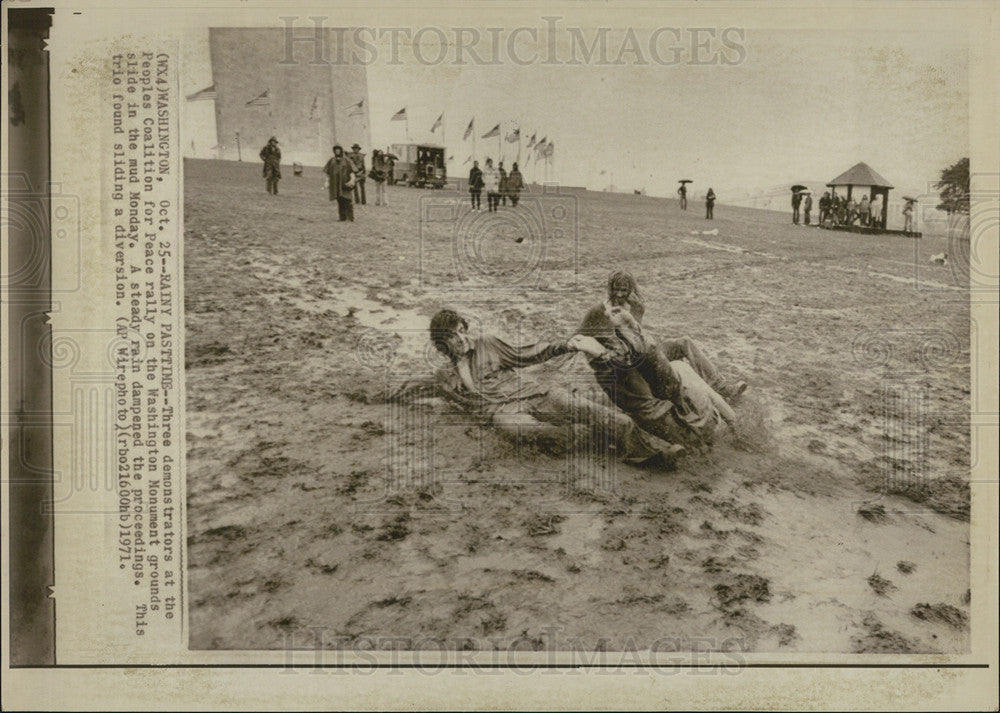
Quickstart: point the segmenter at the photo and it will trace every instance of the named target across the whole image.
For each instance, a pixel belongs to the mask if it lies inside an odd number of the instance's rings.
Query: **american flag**
[[[438,127],[442,126],[443,122],[443,114],[441,114],[434,123],[430,131],[434,133]]]
[[[360,115],[364,113],[364,100],[362,100],[348,107],[348,116],[353,116]]]
[[[466,130],[463,137],[463,141],[467,140],[473,134],[474,117],[470,121]]]
[[[495,127],[488,132],[482,136],[483,139],[495,137],[500,135],[500,124],[498,123]]]
[[[215,100],[217,97],[216,89],[214,83],[212,85],[186,97],[188,101],[192,101]]]
[[[265,90],[264,92],[252,100],[246,103],[246,106],[268,106],[270,103],[269,94],[269,90]]]
[[[406,111],[405,107],[400,110],[393,115],[390,120],[393,121],[405,121],[407,118]]]

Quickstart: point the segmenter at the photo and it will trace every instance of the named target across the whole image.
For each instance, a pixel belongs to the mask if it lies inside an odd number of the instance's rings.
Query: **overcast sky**
[[[747,29],[743,35],[729,34],[727,45],[708,37],[701,58],[718,56],[718,65],[692,65],[691,33],[659,35],[658,57],[650,56],[649,39],[657,25],[636,28],[636,45],[629,45],[624,25],[606,35],[607,58],[613,60],[624,45],[639,49],[622,54],[623,65],[607,66],[595,56],[577,65],[566,62],[574,56],[574,36],[563,27],[550,35],[538,21],[537,40],[523,31],[508,45],[511,23],[501,37],[500,62],[478,67],[467,52],[465,64],[456,64],[455,36],[449,31],[443,61],[434,62],[440,49],[436,33],[425,33],[419,52],[430,63],[416,60],[411,42],[401,41],[398,62],[392,62],[390,36],[375,44],[375,60],[368,69],[372,142],[377,147],[404,140],[406,124],[388,119],[405,106],[411,140],[440,142],[441,132],[429,133],[434,121],[443,112],[451,172],[466,174],[473,144],[461,138],[470,119],[475,118],[477,159],[497,155],[497,141],[477,138],[503,120],[505,133],[520,125],[524,144],[533,133],[554,140],[557,148],[548,178],[565,184],[604,188],[613,180],[619,190],[645,189],[652,194],[674,193],[677,178],[693,178],[696,197],[712,186],[723,202],[779,185],[829,180],[859,161],[865,161],[903,192],[921,192],[943,167],[969,154],[969,47],[964,33],[946,31],[889,33],[866,30],[863,21],[853,31],[816,29],[785,31]],[[191,93],[210,83],[206,29],[188,35],[183,91]],[[205,132],[206,102],[197,102],[186,114],[193,135]],[[496,47],[484,26],[477,54],[489,60]],[[540,168],[522,148],[522,165],[530,178],[543,176]],[[544,60],[554,47],[560,64],[516,63],[512,57]],[[516,156],[517,144],[503,144],[508,163]],[[588,45],[597,37],[594,28],[580,28]],[[682,55],[678,63],[667,67],[672,47]]]

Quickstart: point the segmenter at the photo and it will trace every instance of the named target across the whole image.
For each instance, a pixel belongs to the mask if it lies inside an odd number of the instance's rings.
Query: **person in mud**
[[[609,311],[599,307],[588,312],[573,341],[574,346],[588,355],[591,368],[598,383],[612,401],[644,431],[666,441],[700,449],[710,445],[723,422],[735,424],[735,413],[722,397],[704,380],[685,359],[670,361],[661,349],[643,336],[641,327],[626,307],[613,307]]]
[[[696,447],[709,445],[722,422],[734,425],[736,415],[720,391],[731,401],[736,402],[747,388],[745,382],[726,380],[697,344],[688,337],[666,340],[657,345],[651,336],[643,333],[641,322],[646,308],[634,279],[628,272],[616,271],[609,276],[607,299],[587,313],[577,333],[591,341],[577,341],[575,346],[590,356],[590,365],[600,386],[620,409],[632,418],[641,429],[658,437]]]
[[[700,377],[714,390],[732,403],[736,403],[748,387],[744,381],[724,378],[713,362],[695,341],[687,336],[655,339],[652,335],[646,334],[644,338],[656,344],[668,361],[686,360]],[[594,307],[584,321],[591,323],[604,323],[605,327],[609,326],[611,313],[617,309],[625,309],[638,324],[640,330],[645,311],[645,303],[634,278],[629,272],[618,270],[609,275],[607,283],[607,296],[604,302]],[[601,317],[602,313],[606,315],[606,319]]]
[[[555,383],[547,383],[537,375],[519,370],[579,350],[581,344],[591,349],[601,349],[578,335],[565,342],[544,342],[516,347],[492,335],[470,336],[467,320],[453,310],[443,309],[434,315],[430,324],[430,336],[434,347],[448,358],[450,364],[439,369],[433,377],[408,381],[393,391],[389,398],[398,401],[421,394],[438,395],[470,412],[487,419],[494,428],[514,439],[532,438],[536,443],[561,451],[592,444],[612,444],[627,463],[672,468],[684,453],[683,446],[642,432],[629,418],[577,389],[572,390]]]

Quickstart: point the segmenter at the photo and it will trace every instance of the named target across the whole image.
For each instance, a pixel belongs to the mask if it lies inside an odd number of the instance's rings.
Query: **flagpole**
[[[408,114],[404,106],[404,113],[405,129],[407,141],[408,143],[411,141],[409,132],[408,121]]]

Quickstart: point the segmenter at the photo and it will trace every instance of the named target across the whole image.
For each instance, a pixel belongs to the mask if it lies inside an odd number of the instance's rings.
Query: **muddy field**
[[[186,161],[184,237],[190,645],[197,650],[282,648],[290,632],[303,648],[322,630],[324,645],[522,649],[723,648],[773,652],[964,652],[969,647],[969,312],[960,268],[932,265],[927,257],[950,248],[943,231],[923,238],[867,237],[790,225],[790,215],[717,205],[712,223],[695,200],[686,214],[672,200],[582,192],[528,197],[519,209],[469,215],[459,193],[389,188],[390,207],[358,206],[356,223],[338,223],[318,169],[281,181],[281,196],[267,196],[257,164]],[[750,383],[739,416],[754,439],[748,447],[725,435],[710,453],[690,455],[674,473],[632,468],[610,458],[562,456],[503,439],[434,398],[405,411],[384,402],[386,383],[429,372],[438,362],[425,334],[430,315],[445,305],[470,315],[474,326],[518,342],[571,334],[588,308],[603,299],[606,276],[614,267],[633,271],[647,300],[646,325],[659,336],[691,335],[729,373]],[[590,372],[579,355],[559,375],[589,388]]]

